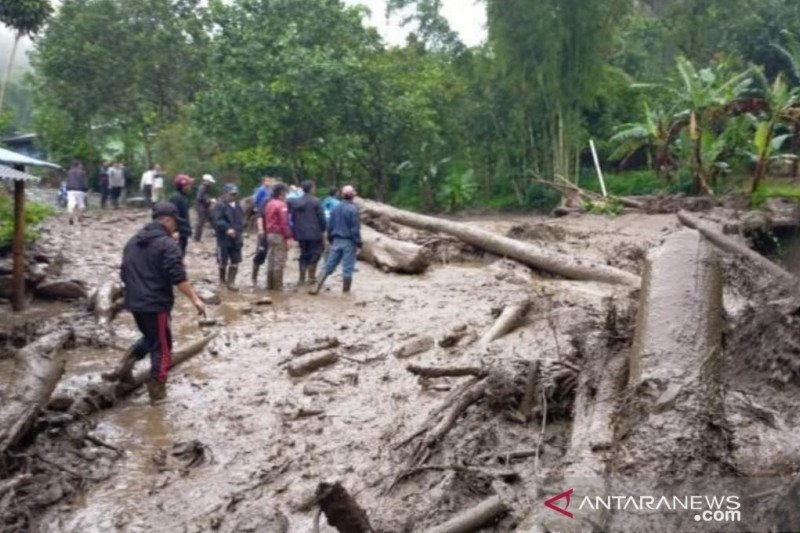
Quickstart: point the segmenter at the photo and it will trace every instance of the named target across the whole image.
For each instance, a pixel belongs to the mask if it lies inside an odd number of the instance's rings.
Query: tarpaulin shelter
[[[25,269],[24,246],[25,220],[24,214],[25,196],[25,184],[29,182],[38,182],[39,178],[25,172],[25,167],[47,167],[57,169],[62,169],[59,165],[29,157],[0,147],[0,180],[14,182],[14,210],[12,250],[13,256],[12,295],[12,307],[14,311],[21,311],[25,304],[25,284],[24,273]]]

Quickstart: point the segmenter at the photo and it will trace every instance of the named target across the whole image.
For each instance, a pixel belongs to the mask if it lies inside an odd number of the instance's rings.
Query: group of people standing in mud
[[[121,270],[126,308],[132,313],[142,337],[124,356],[116,370],[103,376],[109,380],[129,381],[135,362],[151,354],[151,378],[147,385],[151,401],[158,402],[166,396],[166,383],[172,348],[170,316],[174,302],[173,287],[177,286],[190,300],[201,314],[205,315],[205,306],[187,279],[185,258],[191,235],[200,242],[206,225],[211,224],[216,237],[216,252],[220,284],[232,291],[237,291],[236,279],[242,259],[245,232],[254,218],[257,229],[257,249],[253,260],[252,283],[257,289],[259,269],[266,263],[267,290],[282,291],[289,248],[295,240],[300,248],[298,287],[312,284],[311,294],[317,294],[329,276],[342,264],[343,292],[351,291],[357,252],[362,244],[358,209],[354,202],[356,191],[351,185],[331,189],[329,195],[322,201],[316,197],[316,183],[305,180],[300,187],[286,185],[270,177],[265,177],[249,202],[240,201],[238,185],[231,183],[224,184],[219,199],[213,199],[211,190],[216,180],[209,173],[203,176],[196,197],[196,226],[193,233],[190,216],[190,192],[195,179],[180,173],[172,180],[176,192],[166,201],[156,201],[152,207],[152,220],[125,245]],[[321,276],[317,277],[318,266],[325,250],[326,233],[328,242],[327,257]],[[143,176],[142,184],[153,184]]]

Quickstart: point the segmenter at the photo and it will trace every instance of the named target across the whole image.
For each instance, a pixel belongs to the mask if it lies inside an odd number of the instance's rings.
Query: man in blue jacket
[[[126,352],[116,371],[102,375],[105,380],[133,382],[132,371],[135,363],[150,353],[151,363],[151,379],[146,383],[151,401],[155,403],[166,398],[166,384],[168,372],[171,363],[172,341],[170,326],[170,317],[174,302],[173,285],[190,299],[201,315],[205,315],[205,307],[188,280],[176,236],[178,224],[178,213],[175,206],[168,202],[159,202],[153,206],[153,222],[148,224],[129,240],[124,249],[121,270],[121,278],[124,285],[124,305],[131,312],[143,337]]]
[[[328,227],[328,239],[331,244],[331,248],[324,272],[318,284],[311,294],[318,294],[328,276],[332,275],[341,261],[343,277],[343,292],[348,293],[351,289],[357,252],[362,246],[359,211],[354,202],[356,191],[354,187],[347,185],[342,189],[342,202],[332,210]]]

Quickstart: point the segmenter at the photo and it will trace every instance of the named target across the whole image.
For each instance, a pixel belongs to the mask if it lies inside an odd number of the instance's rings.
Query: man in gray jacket
[[[126,184],[125,181],[125,175],[123,166],[121,162],[117,162],[108,170],[109,180],[110,194],[112,205],[116,210],[119,206],[119,201]]]

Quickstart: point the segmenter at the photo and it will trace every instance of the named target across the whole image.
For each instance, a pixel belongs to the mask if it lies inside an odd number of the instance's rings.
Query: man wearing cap
[[[332,275],[340,262],[342,263],[343,283],[343,292],[348,293],[351,289],[356,260],[357,250],[361,248],[362,244],[360,229],[359,209],[354,202],[356,191],[354,187],[347,185],[341,191],[342,201],[332,210],[328,227],[328,239],[331,244],[330,250],[324,273],[315,289],[311,290],[311,294],[318,294],[328,276]]]
[[[150,354],[151,364],[151,379],[146,383],[151,401],[155,403],[166,398],[166,384],[168,372],[171,363],[172,341],[170,326],[170,317],[174,302],[173,285],[177,287],[194,305],[201,315],[205,315],[205,307],[190,284],[182,261],[180,249],[173,237],[178,228],[178,213],[175,206],[168,202],[159,202],[153,206],[153,220],[128,241],[124,249],[121,270],[121,278],[124,285],[124,305],[131,312],[143,337],[126,352],[117,370],[102,376],[108,381],[133,382],[132,372],[135,362]]]
[[[192,234],[192,231],[189,212],[190,210],[190,202],[188,196],[188,192],[195,180],[184,174],[180,174],[175,177],[173,181],[176,191],[171,197],[169,201],[176,207],[178,214],[178,223],[179,243],[181,250],[182,257],[185,256],[189,238]]]
[[[204,174],[202,178],[202,182],[199,187],[197,192],[196,203],[197,225],[195,229],[195,234],[194,238],[196,242],[201,242],[204,226],[208,223],[212,223],[211,216],[211,202],[210,189],[215,180],[211,174]]]
[[[213,216],[217,239],[217,254],[220,284],[226,284],[229,290],[236,291],[235,281],[238,271],[238,266],[242,260],[242,256],[244,221],[244,214],[238,199],[238,187],[232,183],[227,183],[223,188],[223,198],[215,205]]]

